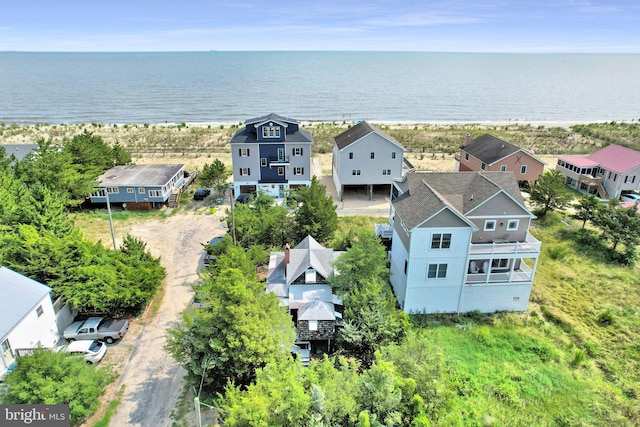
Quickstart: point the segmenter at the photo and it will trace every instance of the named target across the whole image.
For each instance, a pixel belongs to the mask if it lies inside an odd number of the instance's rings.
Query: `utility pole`
[[[235,228],[234,204],[235,200],[234,199],[234,192],[231,188],[230,191],[230,200],[231,220],[232,220],[231,225],[232,231],[231,229],[232,234],[232,238],[234,246],[237,246]]]
[[[109,219],[110,229],[114,250],[117,250],[115,239],[114,228],[113,226],[112,215],[110,207],[108,188],[105,188],[106,199]]]

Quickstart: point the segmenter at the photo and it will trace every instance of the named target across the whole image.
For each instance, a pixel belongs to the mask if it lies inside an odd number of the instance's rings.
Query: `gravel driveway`
[[[164,349],[167,329],[176,324],[180,314],[188,304],[192,296],[191,284],[198,279],[197,270],[202,264],[203,244],[216,235],[224,235],[226,226],[220,220],[224,215],[224,206],[213,215],[202,209],[196,212],[182,212],[156,220],[152,220],[132,227],[130,234],[147,242],[147,248],[155,257],[161,257],[161,263],[166,268],[167,276],[164,282],[165,294],[156,316],[147,315],[133,326],[121,342],[110,347],[108,353],[117,368],[123,360],[122,375],[117,386],[125,384],[125,390],[116,414],[111,418],[110,427],[145,426],[161,427],[173,425],[170,416],[183,389],[185,371],[171,357]]]

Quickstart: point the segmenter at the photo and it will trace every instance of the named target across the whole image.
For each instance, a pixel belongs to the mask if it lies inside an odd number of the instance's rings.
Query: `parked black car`
[[[213,237],[205,246],[205,253],[203,261],[205,265],[215,264],[217,256],[213,253],[215,248],[224,238],[222,237]]]
[[[194,196],[194,200],[203,200],[210,195],[211,191],[209,188],[200,188],[195,191]]]
[[[241,193],[237,196],[236,201],[236,202],[244,204],[248,203],[250,199],[251,195],[247,193]]]

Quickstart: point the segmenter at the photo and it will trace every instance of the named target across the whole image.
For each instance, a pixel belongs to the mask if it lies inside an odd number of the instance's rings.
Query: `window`
[[[267,158],[261,158],[261,165],[262,167],[266,167],[267,165]]]
[[[391,173],[391,170],[389,169],[383,169],[383,170],[382,174],[385,175],[389,175],[390,177]]]
[[[407,274],[408,266],[408,262],[409,261],[405,260],[404,265],[404,272],[405,276]]]
[[[43,313],[43,309],[42,305],[39,305],[36,310],[36,313],[39,318]]]
[[[303,175],[304,173],[304,168],[302,167],[295,167],[294,170],[294,175]]]
[[[284,174],[284,167],[278,167],[278,170],[277,171],[279,176],[283,176]]]
[[[11,351],[11,347],[8,339],[5,340],[1,342],[0,347],[1,349],[3,354],[5,354],[10,351]]]
[[[145,188],[143,187],[138,187],[138,193],[141,194],[145,194]]]
[[[507,170],[507,166],[505,165],[501,165],[500,167],[500,171],[502,172],[506,172]]]
[[[494,231],[496,228],[496,221],[494,220],[486,220],[484,226],[484,231]]]
[[[526,165],[522,165],[520,169],[520,173],[523,174],[525,174],[527,170],[527,166]]]
[[[353,159],[354,157],[354,156],[353,152],[349,152],[349,159]]]
[[[373,159],[375,158],[375,153],[373,152],[370,153],[370,158]]]
[[[101,189],[92,193],[90,194],[94,197],[106,197],[106,193],[104,189]]]
[[[481,168],[482,170],[486,170],[486,165],[483,161],[481,164]]]
[[[134,189],[132,188],[127,188],[127,193],[134,193]]]
[[[361,170],[352,170],[352,175],[357,176],[361,175]]]
[[[249,176],[250,174],[250,168],[240,168],[240,176]]]
[[[442,233],[436,233],[432,235],[431,249],[449,249],[451,242],[451,233],[440,234]]]
[[[469,153],[465,153],[465,160],[468,161],[469,159]]]
[[[310,332],[311,331],[317,331],[318,327],[318,321],[316,320],[309,320],[308,323]]]
[[[107,187],[107,192],[111,194],[114,193],[119,193],[119,188],[117,187]]]
[[[430,278],[446,278],[447,268],[447,264],[429,264],[428,267],[428,272],[427,277]]]
[[[161,191],[159,190],[149,190],[148,194],[149,194],[150,197],[160,197],[161,195]]]
[[[272,125],[268,126],[263,126],[262,129],[262,134],[263,138],[280,138],[280,126],[275,126]]]
[[[505,269],[509,267],[509,259],[505,258],[506,259],[493,259],[492,262],[492,269]]]
[[[396,159],[396,152],[392,152],[391,154],[391,158],[394,159]]]
[[[302,156],[303,154],[303,148],[299,147],[293,149],[293,155],[296,156]]]
[[[509,220],[507,223],[507,230],[512,231],[514,231],[518,229],[519,224],[519,220]]]
[[[278,148],[277,151],[278,161],[281,162],[285,161],[285,152],[284,148]]]
[[[241,148],[240,150],[239,148],[239,153],[240,157],[249,157],[250,155],[250,149],[246,148]]]

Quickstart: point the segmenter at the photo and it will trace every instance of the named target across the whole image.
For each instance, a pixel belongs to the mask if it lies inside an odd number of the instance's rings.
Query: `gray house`
[[[403,173],[404,156],[405,148],[392,138],[381,131],[373,127],[365,121],[363,121],[334,137],[335,143],[333,150],[332,171],[334,182],[340,201],[343,197],[345,186],[358,186],[366,188],[370,198],[372,197],[373,187],[377,185],[385,185],[387,190],[391,184],[402,177]]]
[[[309,235],[295,247],[291,249],[287,246],[283,252],[271,252],[267,280],[266,291],[275,293],[283,305],[287,307],[296,326],[297,338],[296,346],[302,349],[309,349],[316,352],[329,350],[342,320],[342,301],[333,293],[327,279],[335,273],[332,264],[343,252],[325,248]]]
[[[301,129],[298,121],[272,113],[268,115],[248,120],[244,124],[244,128],[237,132],[230,141],[231,148],[234,186],[234,191],[236,195],[243,193],[256,194],[260,190],[271,196],[278,197],[284,196],[287,190],[310,185],[311,179],[311,159],[312,137],[310,133]]]
[[[392,196],[392,213],[389,221],[393,231],[391,255],[391,283],[398,301],[405,312],[437,313],[515,311],[526,311],[539,256],[541,243],[529,233],[530,221],[535,217],[525,206],[513,172],[479,172],[433,173],[410,173],[394,185]]]
[[[149,164],[147,165],[132,165],[116,166],[108,170],[98,178],[98,190],[91,194],[90,199],[92,203],[107,203],[107,195],[109,203],[126,205],[126,209],[151,209],[167,203],[171,195],[179,194],[185,179],[184,164]]]

